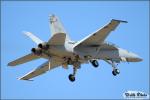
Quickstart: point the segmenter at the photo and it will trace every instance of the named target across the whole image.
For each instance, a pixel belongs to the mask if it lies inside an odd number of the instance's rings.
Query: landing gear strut
[[[79,58],[80,57],[76,56],[75,61],[72,63],[73,67],[73,74],[70,74],[68,77],[71,82],[74,82],[75,80],[75,76],[78,68],[79,69],[81,64],[78,60]]]
[[[112,61],[112,65],[113,69],[112,74],[115,76],[120,73],[119,69],[117,69],[114,61]]]
[[[116,68],[115,61],[111,60],[105,60],[108,64],[112,65],[113,71],[112,69],[112,74],[115,76],[120,73],[119,69]]]
[[[75,66],[73,69],[73,74],[70,74],[68,77],[71,82],[74,82],[75,80],[75,76],[77,69]]]

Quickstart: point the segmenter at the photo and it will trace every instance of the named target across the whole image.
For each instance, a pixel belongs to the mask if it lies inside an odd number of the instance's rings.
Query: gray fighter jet
[[[98,60],[103,60],[105,61],[112,66],[112,74],[115,76],[121,72],[116,68],[117,64],[121,62],[137,62],[142,61],[142,58],[141,58],[136,54],[123,49],[111,43],[105,41],[107,37],[111,32],[115,30],[117,26],[121,23],[127,23],[127,21],[118,20],[112,19],[108,24],[94,32],[89,35],[83,39],[79,41],[71,41],[69,37],[58,17],[54,15],[51,15],[49,20],[51,31],[52,36],[51,37],[47,42],[45,42],[41,40],[30,32],[24,32],[27,36],[33,40],[37,45],[37,47],[31,49],[31,53],[28,54],[16,60],[9,63],[8,62],[8,66],[14,66],[28,62],[34,60],[41,58],[44,58],[48,60],[34,70],[28,73],[19,79],[22,80],[29,80],[48,71],[58,67],[61,66],[66,69],[68,68],[68,65],[72,65],[73,69],[73,73],[69,75],[69,79],[71,82],[75,81],[75,76],[77,71],[81,66],[81,64],[87,63],[91,63],[94,67],[98,67],[99,65]]]

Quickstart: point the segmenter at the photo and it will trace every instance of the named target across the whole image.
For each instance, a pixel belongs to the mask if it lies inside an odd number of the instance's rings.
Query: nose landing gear
[[[114,61],[112,61],[112,67],[113,69],[112,74],[115,76],[120,73],[119,69],[117,69]]]
[[[115,68],[114,70],[113,68],[112,74],[115,76],[120,73],[119,69]]]
[[[112,73],[114,76],[115,76],[119,74],[120,73],[119,69],[116,68],[115,61],[111,60],[105,60],[108,64],[112,65],[112,70],[113,68]]]

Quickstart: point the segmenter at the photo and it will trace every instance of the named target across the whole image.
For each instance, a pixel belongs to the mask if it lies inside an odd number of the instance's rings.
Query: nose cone
[[[143,61],[143,59],[141,58],[135,58],[137,62]]]
[[[133,62],[139,62],[143,60],[141,57],[134,53],[130,53],[130,57],[129,60]]]

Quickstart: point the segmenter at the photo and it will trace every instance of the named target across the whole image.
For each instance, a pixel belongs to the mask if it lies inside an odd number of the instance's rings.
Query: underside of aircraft
[[[18,79],[23,80],[29,80],[46,72],[53,69],[58,67],[61,66],[66,69],[68,69],[68,65],[72,65],[73,69],[73,73],[68,76],[71,82],[75,81],[75,76],[78,69],[81,68],[81,64],[87,63],[91,63],[94,67],[98,67],[99,65],[98,60],[103,60],[112,66],[112,74],[115,76],[120,73],[119,69],[115,66],[119,63],[122,62],[137,62],[142,61],[142,58],[141,58],[136,54],[128,51],[124,49],[120,48],[114,44],[105,41],[107,37],[111,32],[115,30],[117,26],[121,23],[127,23],[127,21],[117,20],[113,19],[107,24],[103,27],[92,33],[86,37],[79,41],[72,41],[69,37],[62,24],[60,20],[57,16],[53,15],[51,15],[49,20],[52,37],[46,42],[43,41],[36,36],[34,35],[30,32],[24,32],[25,35],[30,38],[37,44],[37,47],[31,49],[31,53],[28,54],[9,63],[8,62],[8,66],[14,66],[18,65],[34,60],[41,58],[44,58],[48,60],[42,64],[37,68]]]

